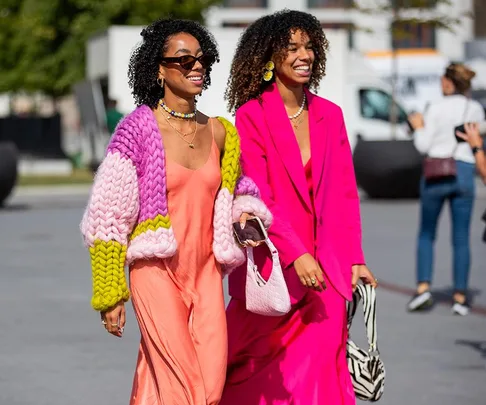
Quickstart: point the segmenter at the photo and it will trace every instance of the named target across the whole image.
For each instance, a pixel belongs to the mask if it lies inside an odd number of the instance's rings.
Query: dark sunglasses
[[[165,63],[176,63],[180,65],[183,69],[187,70],[191,70],[198,61],[204,69],[205,69],[212,65],[214,61],[212,57],[204,54],[198,57],[190,55],[186,55],[178,57],[164,57],[160,60]]]

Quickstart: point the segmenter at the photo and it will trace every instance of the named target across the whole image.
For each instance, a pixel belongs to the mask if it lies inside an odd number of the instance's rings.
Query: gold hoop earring
[[[273,61],[270,61],[266,63],[265,67],[265,71],[263,76],[263,80],[267,82],[271,80],[273,77],[273,71],[275,67],[275,65]]]
[[[164,79],[162,78],[158,78],[156,81],[159,86],[163,88],[164,86]]]

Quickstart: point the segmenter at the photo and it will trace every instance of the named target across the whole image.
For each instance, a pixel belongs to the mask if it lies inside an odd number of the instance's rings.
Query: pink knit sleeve
[[[95,178],[88,205],[83,216],[80,227],[85,245],[89,248],[93,275],[93,290],[92,305],[95,310],[103,311],[113,306],[121,300],[128,301],[129,295],[124,270],[128,238],[136,222],[139,208],[137,175],[135,167],[131,159],[119,149],[109,148],[106,156],[100,166]]]

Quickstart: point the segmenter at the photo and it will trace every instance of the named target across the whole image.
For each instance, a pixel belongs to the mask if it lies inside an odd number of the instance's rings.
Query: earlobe
[[[163,80],[165,79],[165,70],[163,65],[161,64],[159,64],[158,78],[159,78]]]
[[[165,80],[164,73],[162,65],[159,65],[159,70],[158,74],[157,83],[160,87],[164,87]]]

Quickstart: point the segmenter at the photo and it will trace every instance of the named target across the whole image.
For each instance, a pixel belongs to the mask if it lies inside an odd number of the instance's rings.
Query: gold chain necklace
[[[293,125],[294,129],[297,129],[302,122],[303,122],[304,118],[302,115],[300,116],[296,119],[295,120],[291,120],[291,124]]]
[[[195,145],[194,142],[197,132],[198,127],[197,118],[195,122],[195,127],[194,134],[191,140],[191,141],[186,140],[183,133],[179,131],[171,125],[170,126],[175,129],[177,134],[184,142],[188,144],[188,145],[191,149],[195,149]]]
[[[195,120],[195,125],[194,129],[187,133],[184,133],[178,129],[173,125],[172,125],[170,121],[171,117],[169,114],[167,117],[166,115],[166,120],[170,127],[176,131],[178,133],[184,137],[194,134],[196,130],[197,126],[197,120]]]

